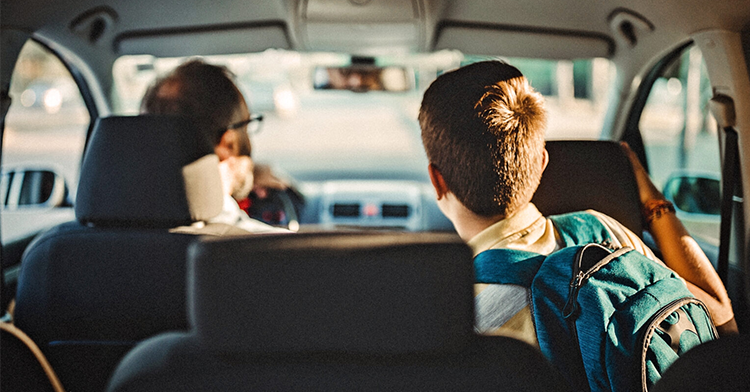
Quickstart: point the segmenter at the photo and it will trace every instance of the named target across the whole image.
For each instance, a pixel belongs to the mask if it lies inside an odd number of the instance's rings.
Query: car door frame
[[[726,286],[735,311],[735,317],[741,332],[750,330],[750,275],[748,275],[748,266],[744,244],[747,237],[744,222],[748,214],[748,207],[744,205],[744,213],[734,213],[730,246],[730,266]],[[674,48],[664,55],[646,72],[638,86],[625,120],[620,140],[627,142],[647,170],[649,170],[649,163],[646,155],[644,143],[640,128],[640,119],[651,91],[655,82],[671,64],[687,50],[694,45],[703,50],[707,45],[701,45],[700,39],[695,39],[686,42]],[[718,246],[695,239],[699,244],[716,269],[718,257]],[[644,233],[644,241],[659,254],[655,243],[648,233]],[[723,139],[721,131],[717,140],[723,161]],[[717,92],[710,68],[707,63],[709,79],[713,88]]]
[[[3,59],[0,74],[0,86],[2,86],[2,97],[13,98],[8,96],[10,84],[15,66],[24,45],[30,40],[40,45],[59,60],[69,73],[76,85],[89,114],[90,120],[84,142],[84,152],[81,157],[82,161],[96,120],[99,114],[95,99],[83,74],[62,55],[42,39],[19,31],[9,29],[0,31],[0,38],[3,44],[0,48],[0,54]],[[2,282],[0,292],[0,309],[6,309],[9,303],[14,297],[23,254],[26,248],[41,231],[21,238],[17,238],[5,244],[0,242],[0,268],[2,272]],[[0,114],[0,162],[4,150],[3,139],[5,128],[5,119],[10,108],[11,101],[7,101],[7,106]]]

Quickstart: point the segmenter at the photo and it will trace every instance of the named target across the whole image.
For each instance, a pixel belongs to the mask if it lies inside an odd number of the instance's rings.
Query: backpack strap
[[[480,253],[474,258],[475,280],[478,283],[505,284],[514,284],[529,288],[534,277],[541,266],[546,256],[531,252],[512,249],[491,249]]]
[[[529,288],[534,277],[541,266],[546,256],[527,251],[511,249],[491,249],[480,253],[474,258],[475,280],[478,283],[505,284],[514,284]],[[598,243],[607,246],[612,243],[612,238],[607,227],[595,216],[585,211],[549,216],[553,223],[566,247],[591,243]]]
[[[544,260],[545,256],[533,252],[511,249],[491,249],[480,253],[474,258],[474,265],[477,283],[514,284],[529,287],[536,273]],[[612,243],[612,237],[607,227],[594,215],[585,211],[549,216],[563,241],[564,247],[594,243],[598,243],[607,246]]]
[[[475,278],[476,283],[485,283],[492,284],[475,297],[475,330],[480,333],[488,333],[502,326],[521,310],[529,305],[528,291],[534,278],[546,256],[531,252],[509,249],[491,249],[480,253],[474,258]]]
[[[563,241],[564,247],[579,245],[583,245],[589,243],[597,243],[609,247],[614,242],[608,228],[594,215],[585,211],[576,212],[550,216],[548,217],[553,223]]]

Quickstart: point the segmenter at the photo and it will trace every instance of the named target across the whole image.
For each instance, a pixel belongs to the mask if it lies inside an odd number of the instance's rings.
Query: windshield
[[[251,112],[265,115],[261,132],[252,136],[254,159],[258,162],[269,163],[300,181],[314,181],[344,179],[395,179],[427,181],[426,168],[427,162],[422,148],[417,117],[422,94],[438,75],[468,63],[487,59],[487,57],[469,56],[454,51],[375,58],[371,62],[378,67],[397,67],[408,75],[408,87],[390,91],[380,88],[375,91],[342,90],[321,88],[321,70],[350,66],[354,63],[350,55],[330,53],[304,53],[276,50],[270,50],[261,53],[205,57],[206,61],[227,66],[236,75],[237,81],[250,106]],[[546,98],[549,115],[548,139],[598,139],[601,132],[610,84],[615,69],[607,59],[592,59],[565,61],[511,58],[506,60],[517,66]],[[123,56],[115,63],[113,100],[117,114],[137,114],[144,91],[157,77],[166,73],[186,59],[179,58],[157,58],[150,56]]]

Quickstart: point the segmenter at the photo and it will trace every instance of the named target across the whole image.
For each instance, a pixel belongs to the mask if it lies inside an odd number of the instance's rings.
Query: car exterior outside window
[[[654,83],[641,116],[639,126],[643,139],[651,176],[657,186],[664,190],[665,195],[674,202],[679,216],[691,235],[712,245],[719,246],[720,162],[720,153],[717,123],[709,111],[708,103],[712,93],[701,51],[696,47],[689,47],[667,67]]]
[[[3,198],[2,213],[2,240],[3,244],[34,234],[43,228],[73,219],[72,203],[74,199],[81,159],[90,122],[90,117],[79,90],[69,71],[55,55],[41,44],[31,40],[24,45],[14,69],[9,93],[13,100],[5,121],[2,161],[3,174],[0,188]]]

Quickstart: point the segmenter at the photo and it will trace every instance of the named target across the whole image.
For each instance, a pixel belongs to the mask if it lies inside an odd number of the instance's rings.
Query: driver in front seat
[[[257,120],[251,116],[244,97],[233,81],[233,75],[227,68],[206,63],[201,60],[190,60],[174,69],[171,73],[159,79],[147,90],[141,105],[141,114],[179,115],[189,118],[199,129],[208,133],[208,139],[213,141],[215,152],[219,159],[225,197],[223,209],[220,215],[212,219],[210,223],[224,223],[233,225],[253,233],[287,232],[287,230],[277,228],[251,218],[238,206],[237,200],[246,199],[253,186],[278,188],[285,185],[273,176],[266,175],[259,178],[265,183],[255,185],[254,166],[251,156],[251,144],[246,131],[248,124]]]

